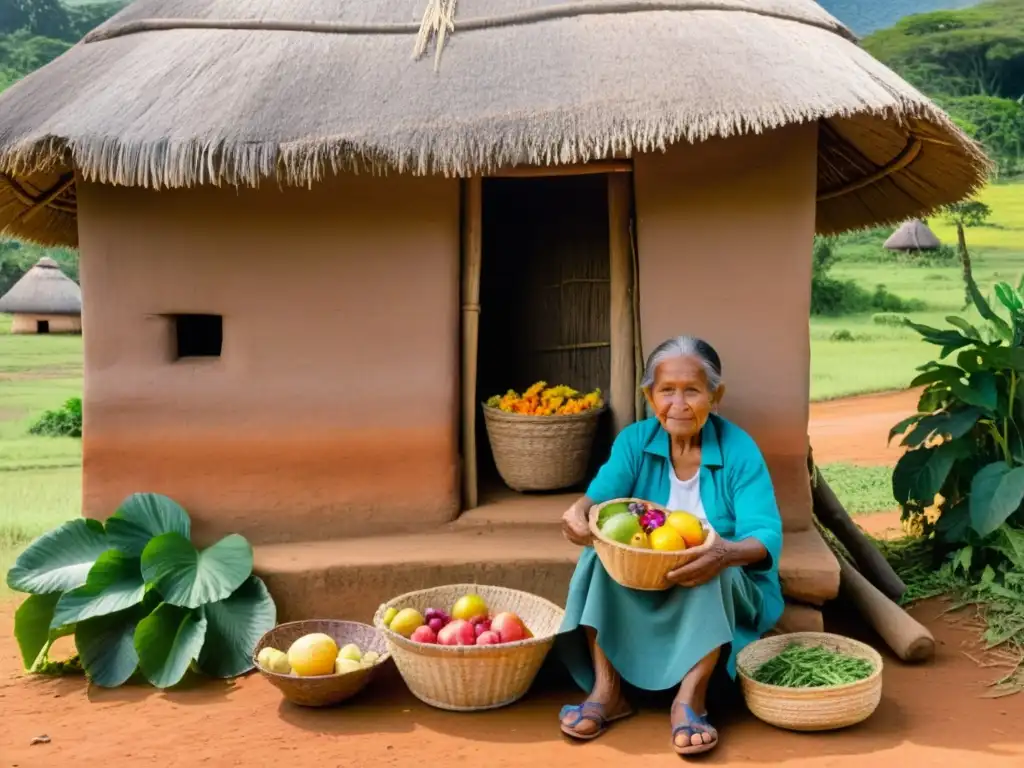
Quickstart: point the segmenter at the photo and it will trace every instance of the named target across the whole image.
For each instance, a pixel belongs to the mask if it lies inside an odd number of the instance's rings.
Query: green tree
[[[981,226],[987,221],[991,214],[991,208],[985,203],[975,200],[967,200],[948,206],[944,209],[945,217],[956,226],[958,238],[958,252],[962,268],[962,274],[965,286],[965,307],[970,305],[973,300],[972,289],[973,281],[972,264],[966,240],[965,228]]]

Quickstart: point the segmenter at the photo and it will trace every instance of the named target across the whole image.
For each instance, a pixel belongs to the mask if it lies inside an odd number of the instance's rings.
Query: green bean
[[[765,684],[791,688],[813,688],[841,686],[865,679],[873,673],[874,667],[870,661],[853,657],[822,647],[810,647],[791,642],[781,653],[758,667],[751,676],[755,681]]]

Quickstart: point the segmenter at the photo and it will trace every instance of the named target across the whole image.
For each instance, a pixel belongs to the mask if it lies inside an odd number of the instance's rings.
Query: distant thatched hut
[[[810,259],[813,235],[903,220],[965,197],[985,181],[986,158],[940,109],[859,47],[853,34],[811,0],[594,0],[559,4],[504,0],[462,0],[452,21],[450,0],[325,3],[315,0],[139,0],[59,58],[0,95],[0,225],[16,236],[79,247],[86,297],[84,492],[86,513],[105,516],[126,493],[144,488],[172,494],[192,509],[200,536],[238,530],[260,544],[431,528],[486,500],[487,440],[477,440],[478,403],[489,394],[541,378],[608,391],[614,430],[635,419],[636,360],[671,333],[690,332],[711,338],[727,361],[728,414],[755,435],[771,466],[788,532],[811,530],[807,453]],[[426,556],[468,563],[481,545],[476,538],[468,550],[360,544],[354,559],[391,556],[407,577]],[[486,562],[529,565],[551,549],[506,536]],[[337,542],[321,550],[323,569],[348,550]],[[281,568],[295,570],[309,554],[281,556]],[[551,570],[537,566],[521,578],[543,580]]]
[[[891,236],[885,241],[884,247],[889,250],[910,252],[936,250],[941,247],[941,242],[926,224],[919,219],[912,219],[905,222],[893,232]]]
[[[11,333],[20,334],[40,334],[81,333],[82,294],[79,286],[62,272],[57,262],[48,257],[43,257],[16,282],[7,293],[0,297],[0,312],[13,315]]]

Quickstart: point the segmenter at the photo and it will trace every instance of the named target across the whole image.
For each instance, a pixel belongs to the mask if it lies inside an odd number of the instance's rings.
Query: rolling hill
[[[904,16],[938,10],[955,10],[978,4],[979,0],[818,0],[819,4],[859,35],[863,36],[877,30],[891,26]]]

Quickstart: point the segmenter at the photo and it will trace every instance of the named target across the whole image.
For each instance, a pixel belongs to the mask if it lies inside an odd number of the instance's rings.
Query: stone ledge
[[[567,588],[580,550],[549,530],[530,527],[522,530],[502,529],[444,530],[428,533],[257,546],[255,550],[255,570],[266,582],[277,603],[280,621],[308,618],[334,618],[369,622],[379,603],[407,591],[449,583],[488,583],[529,591],[563,606]],[[820,605],[838,594],[839,570],[834,556],[815,530],[787,533],[780,568],[785,594],[797,601]]]

